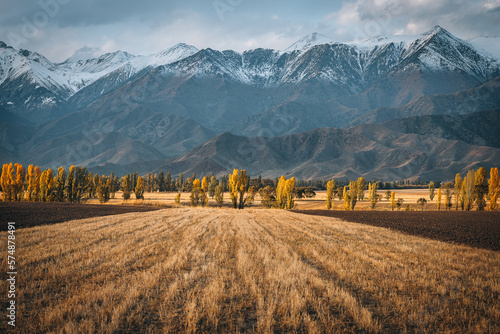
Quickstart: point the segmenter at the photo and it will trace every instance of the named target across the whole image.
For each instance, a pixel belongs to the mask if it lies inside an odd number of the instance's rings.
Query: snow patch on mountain
[[[84,48],[79,50],[71,57],[62,63],[54,64],[40,54],[24,50],[17,51],[2,42],[0,46],[0,84],[9,79],[15,79],[25,74],[30,78],[30,83],[35,83],[59,95],[65,100],[87,86],[113,72],[121,70],[126,75],[131,76],[148,67],[156,67],[172,63],[194,54],[199,51],[194,46],[179,44],[171,48],[158,53],[146,56],[135,56],[123,51],[105,54],[98,57],[85,59],[84,56],[96,51],[90,48]]]
[[[293,44],[282,52],[285,53],[290,53],[295,51],[304,52],[312,48],[313,47],[318,45],[334,43],[334,41],[328,37],[318,33],[313,33],[307,36],[306,36]]]

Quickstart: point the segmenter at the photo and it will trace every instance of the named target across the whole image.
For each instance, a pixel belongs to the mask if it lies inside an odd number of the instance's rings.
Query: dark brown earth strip
[[[15,222],[17,229],[64,222],[72,220],[120,214],[132,212],[145,212],[160,209],[155,207],[139,206],[111,205],[87,204],[65,203],[53,202],[49,203],[41,202],[0,202],[0,231],[7,231],[7,222]]]
[[[443,241],[448,242],[453,242],[479,248],[500,251],[500,212],[454,211],[414,211],[410,212],[398,211],[338,211],[316,210],[291,210],[293,212],[311,215],[334,217],[347,221],[374,226],[388,228],[409,234]]]

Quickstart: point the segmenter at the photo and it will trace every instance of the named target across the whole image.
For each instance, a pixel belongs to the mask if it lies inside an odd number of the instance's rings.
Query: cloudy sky
[[[199,48],[230,49],[239,51],[259,47],[284,49],[297,40],[313,32],[319,32],[339,42],[345,42],[383,35],[401,34],[412,35],[424,32],[439,24],[460,38],[469,39],[480,36],[500,37],[500,0],[418,0],[406,1],[384,0],[357,0],[343,1],[321,0],[294,1],[286,0],[269,1],[255,0],[65,0],[1,0],[0,5],[0,40],[12,46],[40,52],[53,61],[63,61],[72,55],[75,51],[85,47],[86,52],[95,56],[108,52],[122,50],[135,54],[149,54],[161,51],[181,42],[191,44]]]

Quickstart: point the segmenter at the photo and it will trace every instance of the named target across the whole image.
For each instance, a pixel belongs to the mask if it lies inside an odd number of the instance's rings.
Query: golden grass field
[[[406,235],[387,229],[345,222],[334,218],[303,215],[281,210],[192,208],[183,207],[163,210],[87,219],[16,230],[18,269],[18,331],[25,333],[114,333],[118,332],[173,333],[183,332],[230,333],[238,332],[273,333],[298,332],[321,333],[361,332],[422,333],[500,333],[500,253]],[[0,323],[0,332],[5,332],[8,326],[5,320]],[[5,247],[6,232],[1,232],[0,238]],[[6,268],[6,255],[0,261],[2,268]],[[6,280],[2,280],[2,292],[7,290]]]
[[[136,201],[132,193],[132,200],[124,201],[122,197],[122,192],[117,192],[114,199],[111,199],[108,204],[112,205],[127,204],[135,204],[173,207],[176,193],[144,193],[145,200]],[[393,190],[396,194],[396,199],[400,197],[404,199],[403,208],[409,203],[411,209],[416,210],[421,210],[421,207],[417,204],[417,200],[422,197],[426,198],[428,202],[425,207],[425,210],[437,210],[436,198],[431,202],[429,199],[429,189],[397,189]],[[305,199],[295,199],[296,208],[302,210],[326,209],[325,201],[326,199],[326,190],[317,190],[315,198]],[[390,201],[385,199],[385,190],[379,190],[379,194],[384,195],[383,200],[377,203],[375,210],[390,210]],[[372,210],[366,197],[364,201],[358,201],[355,210]],[[190,206],[190,193],[181,193],[181,206]],[[334,209],[339,210],[343,209],[343,202],[336,197],[333,202]],[[252,208],[261,208],[260,203],[260,196],[257,192]],[[229,194],[225,192],[224,197],[225,205],[229,207]],[[99,200],[93,199],[86,202],[90,204],[98,204]],[[212,199],[209,199],[209,205],[215,205]],[[442,201],[442,210],[444,210],[444,195]]]

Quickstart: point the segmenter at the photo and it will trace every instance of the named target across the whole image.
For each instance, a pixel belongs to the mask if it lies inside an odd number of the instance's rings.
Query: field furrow
[[[109,333],[116,332],[249,332],[267,333],[282,332],[336,333],[341,332],[500,332],[500,253],[406,235],[388,229],[346,222],[334,218],[305,215],[279,210],[245,210],[180,208],[86,219],[25,229],[16,231],[18,270],[17,300],[18,327],[25,332]],[[0,329],[3,333],[8,326],[2,321]],[[6,241],[7,232],[1,232],[0,237]],[[5,269],[6,256],[0,262]],[[2,289],[6,289],[6,281],[2,280]]]

